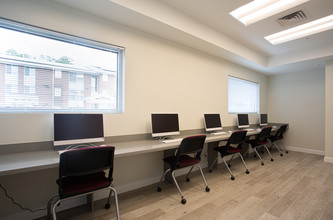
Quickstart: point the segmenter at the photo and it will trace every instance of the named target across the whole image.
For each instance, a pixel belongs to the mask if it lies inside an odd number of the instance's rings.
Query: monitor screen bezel
[[[266,114],[260,114],[259,117],[259,125],[262,126],[267,126],[268,124],[268,115]],[[263,123],[262,120],[263,122],[262,117],[263,116],[266,115],[266,122]]]
[[[54,125],[54,129],[53,134],[54,134],[53,139],[53,145],[55,146],[74,145],[103,142],[105,141],[104,133],[103,114],[84,113],[80,114],[72,113],[55,113],[53,117],[54,121],[53,120]],[[58,140],[56,136],[55,120],[57,120],[54,118],[60,115],[66,117],[68,117],[74,115],[78,115],[78,117],[84,117],[88,115],[89,115],[96,118],[99,117],[99,123],[101,127],[99,127],[99,134],[94,137],[71,138]]]
[[[179,117],[178,113],[151,113],[151,129],[152,137],[164,137],[176,135],[180,135],[179,124]],[[178,128],[172,131],[158,132],[154,132],[154,126],[153,119],[153,115],[176,115],[177,117],[177,126]]]
[[[250,127],[249,123],[249,119],[248,114],[237,114],[237,124],[238,128],[249,128]],[[246,125],[244,124],[240,125],[240,122],[239,117],[242,115],[247,116],[247,124]]]
[[[207,132],[211,132],[218,131],[222,130],[223,128],[220,116],[220,114],[216,113],[206,113],[208,114],[204,114],[205,129]],[[208,122],[206,116],[217,116],[219,121],[220,126],[214,127],[210,127],[206,125],[210,122]]]

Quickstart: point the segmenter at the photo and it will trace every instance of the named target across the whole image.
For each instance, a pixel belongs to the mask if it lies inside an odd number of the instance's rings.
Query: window
[[[55,74],[54,72],[55,76],[55,78],[62,78],[62,71],[60,70],[55,70]]]
[[[259,84],[252,82],[233,77],[229,76],[228,79],[228,112],[231,113],[258,113],[259,111]]]
[[[0,88],[6,88],[0,91],[0,112],[39,112],[43,111],[52,112],[86,112],[119,113],[123,112],[124,70],[124,48],[52,31],[6,20],[0,18],[0,76]]]

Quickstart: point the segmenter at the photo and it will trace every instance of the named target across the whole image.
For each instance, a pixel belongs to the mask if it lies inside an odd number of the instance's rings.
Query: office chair
[[[264,165],[264,161],[263,160],[260,156],[257,150],[257,148],[259,148],[264,147],[267,151],[271,158],[271,161],[275,161],[274,160],[267,147],[268,142],[268,138],[270,135],[272,128],[271,126],[266,126],[268,127],[263,128],[260,133],[259,133],[255,139],[248,140],[245,142],[249,143],[254,150],[256,154],[262,162],[261,165]],[[249,151],[245,152],[248,153],[248,152]]]
[[[175,155],[168,157],[162,159],[168,164],[169,164],[170,168],[165,171],[162,176],[158,185],[157,189],[158,193],[162,191],[160,185],[166,174],[166,173],[171,172],[172,177],[175,184],[181,197],[181,203],[185,205],[186,201],[180,189],[175,177],[175,171],[187,167],[191,167],[186,177],[186,181],[189,182],[190,180],[189,175],[194,167],[195,166],[199,168],[201,175],[206,187],[205,189],[208,193],[210,190],[204,176],[201,168],[198,164],[201,160],[201,155],[206,137],[206,135],[200,135],[196,136],[192,136],[184,138],[181,143]],[[187,155],[189,154],[194,154],[194,157]]]
[[[113,173],[114,155],[115,148],[110,146],[105,146],[101,147],[90,147],[65,151],[64,153],[60,154],[59,171],[59,179],[57,180],[58,188],[58,196],[50,200],[48,204],[48,219],[50,216],[51,204],[55,201],[52,209],[53,219],[56,220],[56,208],[60,202],[80,196],[91,194],[96,191],[104,189],[110,190],[108,199],[104,209],[110,209],[110,198],[113,191],[114,195],[117,219],[119,219],[119,212],[117,194],[112,184],[113,179],[112,177]],[[104,170],[108,170],[108,174],[106,178]]]
[[[287,124],[282,124],[284,125],[281,125],[277,132],[276,131],[275,135],[270,135],[268,138],[271,142],[272,143],[271,148],[274,146],[277,148],[280,153],[280,156],[284,156],[283,155],[280,149],[276,143],[279,142],[282,147],[284,148],[286,153],[288,153],[288,151],[282,141],[283,137],[283,135],[285,132],[288,126]]]
[[[240,152],[242,151],[242,146],[244,143],[246,136],[247,132],[246,130],[242,130],[240,131],[236,131],[232,133],[226,144],[227,145],[215,147],[214,150],[220,152],[220,155],[231,176],[231,180],[234,180],[235,178],[229,167],[231,166],[230,163],[233,158],[237,153],[241,159],[246,170],[246,174],[250,173],[248,169]],[[218,155],[215,160],[209,169],[209,172],[212,172],[212,168],[217,161],[218,159]],[[233,155],[232,156],[228,162],[229,163],[226,162],[225,157],[231,155]]]

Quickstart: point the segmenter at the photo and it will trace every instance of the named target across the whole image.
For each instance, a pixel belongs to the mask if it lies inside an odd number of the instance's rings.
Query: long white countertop
[[[15,174],[25,172],[34,171],[51,168],[58,167],[59,163],[59,152],[57,151],[47,150],[49,151],[37,151],[25,152],[9,154],[4,154],[0,155],[0,176]],[[152,152],[161,151],[177,148],[181,141],[169,143],[163,143],[159,140],[155,140],[143,140],[123,142],[118,142],[106,144],[115,147],[115,157],[121,157],[134,155]],[[226,140],[231,136],[231,132],[227,132],[227,134],[219,135],[207,135],[206,141],[205,143],[215,142],[219,141]],[[248,136],[257,134],[260,132],[256,130],[248,132]]]

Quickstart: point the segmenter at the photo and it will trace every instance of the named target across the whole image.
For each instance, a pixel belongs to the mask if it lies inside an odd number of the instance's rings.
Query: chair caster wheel
[[[231,176],[231,180],[235,180],[235,177],[233,176]]]
[[[186,181],[189,182],[190,182],[190,178],[186,178]]]
[[[264,162],[262,162],[261,164],[263,167],[264,163]]]
[[[231,166],[229,163],[228,165],[229,169]]]
[[[271,159],[272,163],[274,160],[272,157]]]
[[[183,198],[181,201],[182,204],[185,204],[186,202],[185,198],[184,200]]]
[[[286,153],[289,153],[287,150]]]
[[[105,209],[109,209],[110,208],[110,204],[108,202],[105,206]]]
[[[283,156],[282,152],[280,155],[281,156]]]
[[[162,190],[159,186],[157,189],[158,192],[161,192]]]
[[[246,170],[246,174],[249,174],[251,172],[248,170]]]
[[[256,153],[255,155],[254,153],[254,157],[257,157]]]
[[[209,170],[209,173],[212,173],[212,170]]]
[[[205,190],[207,191],[205,192],[209,192],[210,190],[211,189],[207,186]]]

